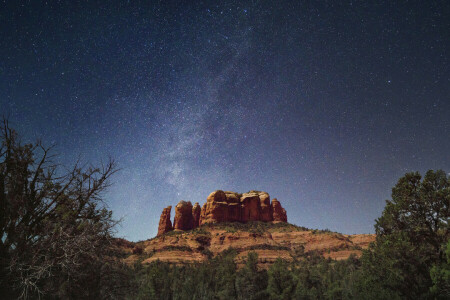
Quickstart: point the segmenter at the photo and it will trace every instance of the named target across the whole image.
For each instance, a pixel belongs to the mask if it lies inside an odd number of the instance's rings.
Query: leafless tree
[[[0,247],[0,273],[1,293],[10,297],[33,298],[42,296],[76,298],[92,298],[97,291],[90,289],[101,279],[97,276],[106,262],[114,260],[112,251],[113,233],[114,227],[117,223],[103,201],[104,192],[110,184],[110,178],[117,170],[115,162],[111,159],[98,167],[82,166],[77,162],[73,168],[66,170],[57,163],[53,147],[45,147],[41,141],[31,144],[22,144],[17,134],[10,126],[7,119],[3,119],[0,129]]]

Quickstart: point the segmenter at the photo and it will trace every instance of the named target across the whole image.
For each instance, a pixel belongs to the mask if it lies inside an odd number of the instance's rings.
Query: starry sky
[[[46,145],[56,144],[60,162],[70,166],[79,158],[84,162],[96,164],[112,155],[122,170],[112,178],[113,185],[104,196],[115,217],[124,219],[116,235],[135,241],[155,236],[161,210],[182,200],[204,203],[208,194],[217,189],[245,192],[253,189],[266,191],[286,208],[289,222],[303,226],[347,233],[373,233],[374,219],[379,218],[396,180],[407,172],[434,169],[450,170],[450,4],[446,1],[181,1],[11,1],[0,2],[0,114],[7,116],[26,142],[42,138]]]

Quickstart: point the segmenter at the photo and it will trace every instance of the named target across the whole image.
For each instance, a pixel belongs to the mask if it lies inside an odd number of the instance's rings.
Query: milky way
[[[47,145],[56,144],[61,162],[69,166],[78,159],[95,164],[111,155],[122,169],[113,179],[113,185],[104,196],[115,217],[124,219],[117,235],[139,241],[154,236],[162,208],[183,199],[203,203],[209,193],[216,189],[244,192],[252,189],[263,190],[278,198],[287,210],[289,223],[353,234],[373,232],[374,219],[379,216],[396,180],[406,172],[439,169],[450,171],[450,82],[449,73],[450,5],[446,3],[412,2],[401,4],[384,1],[365,1],[298,3],[304,1],[225,1],[177,5],[173,2],[156,3],[125,1],[75,4],[71,1],[27,2],[7,1],[0,4],[0,113],[6,115],[27,142],[41,137]]]

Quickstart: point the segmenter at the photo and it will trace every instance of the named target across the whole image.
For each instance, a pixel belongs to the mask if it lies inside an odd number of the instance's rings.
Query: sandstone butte
[[[258,253],[258,267],[267,268],[279,257],[286,260],[301,259],[306,255],[316,253],[324,257],[338,260],[347,259],[351,254],[359,257],[364,249],[376,239],[374,234],[365,234],[347,235],[326,230],[313,230],[287,223],[286,212],[275,198],[271,201],[268,193],[255,191],[243,194],[231,192],[215,191],[208,196],[207,201],[201,209],[197,202],[193,205],[189,202],[181,201],[175,208],[175,215],[173,226],[170,218],[171,206],[164,209],[161,215],[157,237],[148,240],[134,243],[123,240],[118,240],[118,245],[126,254],[125,262],[131,264],[138,262],[146,264],[156,261],[161,261],[175,264],[198,263],[218,255],[231,247],[238,253],[234,260],[239,267],[243,266],[248,252],[252,251]]]
[[[206,202],[201,209],[197,202],[193,207],[190,201],[180,201],[175,208],[175,218],[172,226],[170,219],[171,206],[163,209],[160,219],[158,230],[158,236],[173,230],[182,230],[184,231],[193,229],[208,223],[237,222],[246,223],[250,221],[273,222],[287,222],[287,216],[286,211],[278,200],[274,198],[271,203],[269,193],[257,191],[251,191],[247,193],[241,194],[235,192],[216,190],[209,195]]]

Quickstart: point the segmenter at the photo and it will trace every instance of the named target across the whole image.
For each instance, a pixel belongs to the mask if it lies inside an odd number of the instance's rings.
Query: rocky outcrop
[[[287,222],[286,210],[281,205],[279,201],[275,198],[271,203],[269,193],[258,191],[251,191],[247,193],[241,194],[229,191],[216,190],[209,195],[206,202],[201,208],[197,202],[193,207],[191,202],[181,201],[175,208],[175,219],[172,227],[177,230],[189,230],[208,223],[235,222],[242,222],[244,223],[252,221],[273,222]],[[167,232],[168,230],[162,230],[160,232]]]
[[[222,190],[218,190],[211,193],[207,198],[207,202],[203,205],[201,213],[200,226],[201,224],[210,223],[224,222],[228,221],[228,206],[226,194]]]
[[[269,194],[265,192],[255,191],[251,191],[247,193],[241,194],[229,191],[225,192],[218,190],[208,196],[207,201],[202,208],[200,224],[226,222],[247,222],[252,221],[273,222],[287,222],[287,217],[286,212],[281,206],[280,202],[275,199],[271,204]]]
[[[230,222],[240,222],[241,220],[241,211],[240,194],[233,192],[231,192],[227,191],[226,193],[225,191],[227,206],[228,204],[228,216],[227,221]]]
[[[275,222],[287,222],[287,217],[286,210],[283,208],[282,207],[279,201],[275,198],[272,201],[273,220]]]
[[[175,210],[174,229],[179,230],[188,230],[193,229],[193,207],[190,201],[181,201],[176,205]]]
[[[270,201],[270,197],[268,193],[262,192],[259,195],[261,210],[261,221],[265,222],[269,222],[273,221],[273,217],[272,208]]]
[[[241,222],[256,221],[260,221],[261,219],[261,214],[260,199],[258,194],[254,192],[248,192],[250,193],[245,193],[241,196],[240,200],[241,204]]]
[[[200,223],[200,220],[201,208],[198,202],[196,203],[195,203],[192,209],[193,224],[193,228],[195,228],[199,227]]]
[[[164,208],[162,214],[161,214],[158,228],[158,232],[157,234],[158,236],[170,231],[173,230],[172,225],[170,218],[171,210],[172,206],[167,206],[169,207]]]

